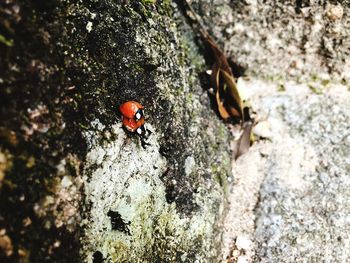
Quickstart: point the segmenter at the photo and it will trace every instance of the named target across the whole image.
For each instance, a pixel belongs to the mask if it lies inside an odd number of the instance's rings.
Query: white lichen
[[[196,239],[212,235],[216,216],[209,209],[213,204],[209,200],[207,207],[190,217],[184,217],[176,211],[175,204],[169,204],[166,200],[165,186],[160,179],[166,170],[167,162],[159,153],[159,146],[156,132],[150,124],[146,127],[153,131],[149,141],[150,145],[146,149],[142,148],[138,136],[127,138],[125,133],[120,124],[116,124],[111,129],[113,140],[102,140],[103,133],[96,133],[94,137],[90,131],[86,133],[89,149],[84,176],[85,203],[89,204],[89,209],[82,223],[85,235],[82,239],[82,248],[81,253],[87,262],[91,262],[93,253],[98,250],[113,262],[121,262],[125,260],[134,260],[145,258],[145,254],[158,242],[160,246],[164,246],[175,255],[175,251],[184,250],[182,258],[186,259],[186,251],[193,246]],[[118,213],[124,225],[117,229],[112,229],[111,217],[107,215],[111,211]],[[186,162],[187,172],[193,171],[195,162],[193,157],[189,157]],[[209,239],[204,241],[203,246],[209,249],[212,244]],[[213,252],[208,251],[206,256],[213,256]],[[98,122],[94,122],[97,126],[101,126]],[[165,253],[165,251],[158,251],[158,253]]]

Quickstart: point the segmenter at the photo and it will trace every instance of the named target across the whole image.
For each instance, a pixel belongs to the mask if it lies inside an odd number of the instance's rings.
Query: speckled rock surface
[[[192,202],[195,206],[190,215],[181,213],[181,203],[177,204],[169,197],[169,193],[163,181],[167,175],[169,167],[169,161],[160,154],[159,135],[149,123],[148,127],[152,132],[151,145],[145,150],[137,143],[130,141],[125,134],[120,124],[114,126],[107,133],[115,139],[111,140],[104,139],[105,127],[95,120],[96,132],[87,132],[86,136],[89,143],[84,179],[85,183],[84,192],[88,206],[85,211],[81,226],[85,230],[81,240],[81,254],[83,259],[89,262],[100,252],[107,261],[114,262],[130,261],[135,262],[191,262],[195,259],[203,260],[217,260],[220,246],[220,227],[224,206],[225,194],[217,179],[211,181],[209,174],[219,172],[207,170],[206,178],[198,176],[195,182],[197,187]],[[183,168],[186,176],[200,175],[200,159],[194,155],[186,157]],[[177,183],[174,179],[173,184]]]
[[[0,117],[0,262],[216,262],[220,260],[236,262],[347,262],[349,258],[348,220],[349,150],[349,9],[347,1],[227,1],[192,1],[193,7],[203,19],[203,23],[229,56],[247,67],[248,78],[239,78],[239,84],[261,121],[253,130],[261,140],[257,141],[248,153],[231,164],[229,131],[215,113],[207,91],[209,84],[205,63],[206,51],[193,32],[178,1],[34,1],[8,0],[0,3]],[[118,105],[129,99],[138,100],[145,106],[147,124],[152,133],[149,147],[143,150],[137,137],[126,133],[121,127]]]
[[[226,222],[227,240],[233,240],[231,244],[227,241],[227,247],[231,248],[230,261],[259,262],[347,262],[350,256],[348,234],[350,230],[348,220],[350,197],[348,191],[350,168],[349,155],[350,143],[349,124],[350,113],[349,109],[350,93],[347,86],[337,84],[326,86],[319,84],[314,84],[318,91],[317,93],[307,85],[293,82],[285,82],[283,91],[278,84],[254,79],[240,79],[239,85],[249,90],[248,94],[257,110],[266,116],[256,128],[254,133],[265,136],[265,140],[256,143],[247,154],[241,157],[233,166],[233,173],[237,180],[230,192],[230,207]],[[236,202],[238,195],[245,196]]]
[[[135,54],[135,48],[128,49],[124,56],[133,59],[141,57],[150,64],[151,72],[139,69],[144,65],[135,65],[136,71],[152,83],[126,84],[119,86],[120,93],[116,92],[116,104],[123,99],[137,99],[145,105],[147,126],[152,132],[151,145],[144,150],[135,136],[127,136],[121,126],[115,122],[108,126],[97,119],[92,123],[97,123],[92,132],[87,131],[85,138],[88,144],[87,160],[85,164],[84,193],[86,205],[82,222],[84,233],[81,238],[81,257],[90,263],[98,255],[111,262],[182,262],[216,260],[220,252],[221,226],[225,204],[225,190],[230,173],[230,151],[228,142],[229,134],[225,127],[215,115],[214,111],[208,111],[211,102],[199,82],[199,73],[204,67],[204,60],[199,54],[190,36],[180,35],[178,31],[191,29],[174,13],[174,20],[159,14],[153,5],[147,8],[140,5],[144,13],[146,21],[135,28],[135,24],[142,17],[137,12],[133,14],[129,35],[141,54]],[[132,82],[138,80],[137,76],[126,75]],[[123,30],[123,25],[118,25],[113,30]],[[130,18],[118,17],[122,21]],[[98,27],[95,34],[101,34]],[[90,32],[94,33],[94,24]]]
[[[230,162],[229,132],[212,109],[207,91],[208,77],[201,74],[206,70],[203,56],[196,44],[193,32],[174,2],[128,1],[124,3],[113,1],[57,1],[47,2],[7,1],[1,4],[1,33],[0,37],[1,63],[0,188],[0,262],[99,262],[104,259],[108,262],[174,262],[215,261],[220,253],[221,232],[228,180],[232,180]],[[145,106],[146,127],[152,131],[149,148],[143,149],[137,136],[126,133],[122,127],[118,105],[127,100],[137,100]]]
[[[289,79],[307,80],[313,78],[329,80],[329,78],[349,82],[349,62],[347,58],[349,54],[350,37],[349,26],[350,21],[348,1],[312,1],[291,1],[255,0],[237,1],[221,0],[213,2],[204,0],[205,1],[193,1],[194,8],[203,18],[204,24],[226,50],[228,55],[232,56],[240,63],[247,66],[249,75],[253,75],[274,80]]]
[[[349,77],[348,72],[349,62],[347,58],[349,54],[348,1],[224,1],[192,1],[193,6],[203,19],[203,23],[209,31],[235,60],[247,66],[246,74],[249,78],[241,78],[238,84],[252,104],[260,122],[254,129],[255,134],[262,139],[255,144],[246,155],[239,158],[233,165],[233,174],[236,179],[229,192],[229,207],[224,229],[223,260],[228,257],[230,262],[349,262],[348,218],[350,197],[347,190],[349,182],[350,169],[349,162]]]
[[[266,178],[260,190],[260,201],[256,211],[257,218],[256,223],[257,259],[262,262],[302,262],[306,261],[347,262],[350,256],[349,251],[350,246],[348,234],[350,230],[348,223],[349,219],[350,196],[348,191],[350,170],[350,136],[349,131],[350,111],[350,93],[345,86],[331,86],[322,94],[312,94],[307,86],[290,85],[286,84],[286,91],[279,96],[272,96],[262,100],[262,106],[271,109],[270,120],[282,119],[284,124],[279,126],[281,138],[275,137],[272,141],[276,144],[267,160],[266,169]]]

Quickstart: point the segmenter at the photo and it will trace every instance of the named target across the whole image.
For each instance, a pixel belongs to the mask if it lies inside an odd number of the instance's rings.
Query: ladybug
[[[139,103],[135,101],[127,101],[120,106],[120,111],[125,118],[139,120],[142,118],[143,118],[143,111],[144,107]]]
[[[142,146],[145,148],[146,145],[150,145],[145,140],[148,138],[147,133],[151,132],[145,128],[145,122],[143,110],[144,108],[141,104],[135,101],[128,101],[119,106],[120,111],[122,115],[122,121],[123,125],[128,132],[134,133],[136,132],[140,137]]]

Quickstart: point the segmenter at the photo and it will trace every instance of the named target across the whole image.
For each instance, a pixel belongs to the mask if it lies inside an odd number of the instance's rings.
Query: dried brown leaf
[[[247,152],[249,150],[251,143],[251,132],[253,127],[253,123],[249,121],[250,122],[247,122],[243,123],[243,128],[242,126],[243,132],[243,133],[240,138],[239,141],[236,157],[235,155],[236,160],[239,156],[240,156]]]
[[[226,84],[227,84],[228,88],[227,92],[229,96],[231,96],[235,102],[238,106],[238,109],[234,108],[234,105],[230,105],[228,106],[232,109],[230,110],[229,110],[233,116],[234,117],[240,117],[243,121],[243,104],[239,93],[237,87],[234,77],[227,72],[223,70],[219,70],[222,75],[224,79]]]
[[[243,104],[241,97],[237,88],[236,82],[230,66],[226,57],[224,54],[207,32],[201,21],[201,20],[193,9],[190,3],[185,0],[184,2],[193,16],[194,20],[198,23],[200,33],[204,42],[212,51],[214,55],[215,61],[214,65],[212,66],[211,77],[211,82],[215,89],[216,100],[220,116],[225,120],[231,117],[240,119],[241,123],[242,134],[238,140],[234,142],[234,158],[237,158],[249,150],[250,145],[252,141],[252,130],[254,122],[250,117],[249,111],[250,107]]]
[[[226,120],[227,119],[230,117],[230,114],[229,114],[224,106],[222,99],[221,101],[220,92],[220,69],[217,69],[216,67],[214,68],[213,69],[212,76],[215,77],[215,82],[216,100],[219,112],[221,117]]]
[[[212,68],[212,73],[211,77],[212,83],[215,88],[216,95],[216,99],[220,115],[223,119],[227,119],[230,117],[237,117],[243,120],[242,102],[236,85],[235,79],[233,75],[227,59],[223,53],[220,49],[208,34],[204,33],[203,34],[204,41],[208,44],[211,49],[213,53],[215,58],[215,62]],[[230,103],[224,103],[226,102],[232,102]]]
[[[220,49],[212,38],[206,33],[203,33],[202,32],[205,43],[207,43],[211,49],[214,55],[217,66],[219,68],[229,73],[229,74],[233,75],[231,69],[227,60],[224,54]]]

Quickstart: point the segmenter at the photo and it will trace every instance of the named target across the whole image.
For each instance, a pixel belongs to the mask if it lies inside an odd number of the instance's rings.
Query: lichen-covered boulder
[[[216,261],[220,254],[222,221],[224,217],[228,182],[232,179],[230,167],[231,161],[228,130],[215,113],[207,93],[208,77],[202,74],[206,69],[203,56],[194,42],[194,35],[176,5],[166,2],[134,1],[124,4],[108,1],[60,1],[33,3],[22,1],[2,3],[1,19],[7,23],[1,44],[1,121],[1,197],[0,238],[1,242],[0,257],[2,262],[51,262],[55,261],[66,262],[173,262]],[[151,131],[150,146],[142,148],[138,136],[126,132],[122,127],[118,106],[126,100],[137,100],[145,106],[146,127]]]
[[[325,261],[346,262],[349,257],[348,223],[349,123],[349,8],[346,1],[274,1],[245,0],[191,1],[193,9],[199,15],[201,22],[229,58],[248,68],[245,76],[238,79],[238,88],[243,92],[242,97],[250,101],[257,121],[254,131],[257,139],[248,153],[231,163],[230,143],[232,136],[214,110],[206,64],[210,59],[203,45],[190,26],[194,17],[181,1],[99,1],[43,1],[8,0],[0,3],[0,262],[146,262],[264,262]],[[149,146],[143,148],[137,135],[126,132],[122,126],[119,105],[127,100],[136,100],[144,105],[146,126],[150,131]]]

